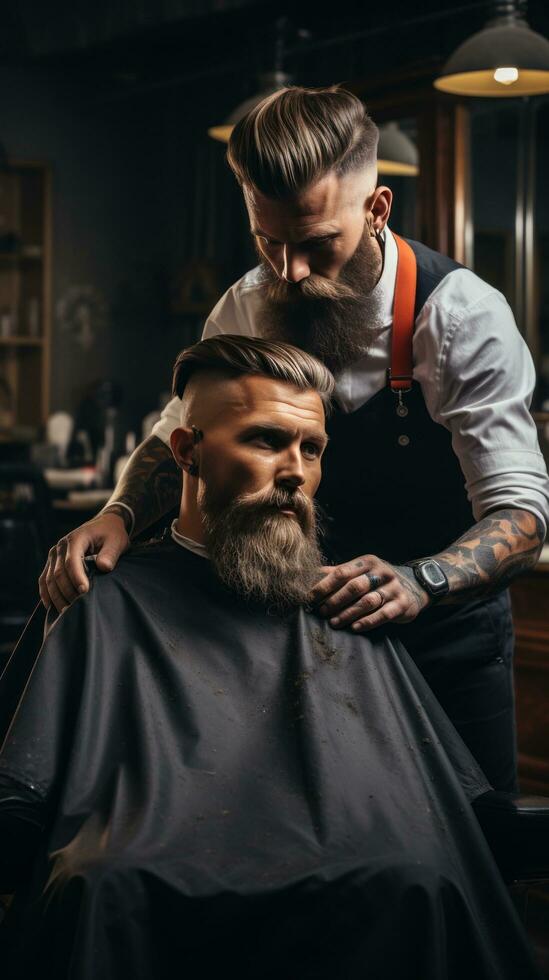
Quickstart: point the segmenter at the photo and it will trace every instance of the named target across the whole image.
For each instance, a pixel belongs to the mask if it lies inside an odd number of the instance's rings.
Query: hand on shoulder
[[[88,591],[89,581],[84,566],[84,560],[87,555],[96,555],[95,563],[99,571],[108,572],[115,567],[121,555],[128,549],[130,541],[124,518],[121,513],[109,511],[100,514],[62,538],[50,550],[46,564],[39,580],[40,597],[47,609],[51,604],[60,612],[69,605],[80,595]]]

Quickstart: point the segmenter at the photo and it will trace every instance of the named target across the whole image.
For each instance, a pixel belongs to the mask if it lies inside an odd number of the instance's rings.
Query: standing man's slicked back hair
[[[210,371],[231,377],[253,374],[267,377],[288,383],[301,390],[312,390],[317,392],[328,412],[334,387],[334,379],[329,370],[315,357],[298,348],[286,343],[268,341],[261,338],[226,334],[203,340],[184,350],[178,355],[174,368],[173,379],[173,394],[182,397],[191,378],[200,372]]]
[[[241,185],[254,187],[270,198],[281,199],[294,196],[333,170],[339,177],[362,168],[375,168],[379,133],[362,102],[354,95],[340,88],[310,89],[295,86],[280,90],[264,99],[235,126],[229,142],[227,160]]]

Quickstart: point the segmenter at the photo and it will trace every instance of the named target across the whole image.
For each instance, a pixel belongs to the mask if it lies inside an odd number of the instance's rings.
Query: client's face
[[[321,459],[326,443],[323,406],[320,397],[313,391],[301,391],[288,384],[257,376],[246,376],[226,381],[223,406],[216,419],[204,427],[204,439],[200,444],[198,502],[201,512],[207,548],[218,574],[227,586],[246,598],[258,600],[281,610],[306,602],[311,586],[319,579],[322,560],[318,546],[313,498],[321,478]]]

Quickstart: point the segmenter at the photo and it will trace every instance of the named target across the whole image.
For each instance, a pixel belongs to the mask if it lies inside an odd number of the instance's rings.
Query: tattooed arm
[[[155,436],[151,436],[136,448],[127,464],[110,499],[101,513],[116,513],[122,517],[128,534],[134,536],[148,527],[179,504],[181,497],[181,472],[175,463],[170,447]]]
[[[544,540],[544,529],[539,519],[529,511],[518,509],[502,509],[490,513],[468,531],[444,552],[434,556],[441,566],[449,581],[450,593],[446,601],[462,601],[466,598],[489,594],[504,587],[518,575],[535,564],[539,556]]]
[[[50,550],[47,562],[39,580],[40,596],[46,608],[52,604],[60,611],[67,606],[80,594],[87,591],[89,586],[83,563],[84,555],[96,553],[96,564],[101,571],[112,570],[123,552],[128,548],[131,534],[139,533],[178,505],[181,497],[181,474],[173,459],[170,449],[157,437],[151,436],[134,451],[106,507],[99,515],[65,536]]]
[[[432,556],[441,566],[449,581],[450,592],[441,602],[462,602],[503,589],[515,576],[535,565],[545,538],[542,522],[529,511],[520,509],[503,509],[492,512],[476,524],[444,552]],[[334,628],[350,627],[355,631],[363,632],[390,622],[411,622],[432,600],[417,581],[410,566],[392,566],[375,555],[364,555],[344,564],[324,569],[325,574],[313,591],[313,601]]]

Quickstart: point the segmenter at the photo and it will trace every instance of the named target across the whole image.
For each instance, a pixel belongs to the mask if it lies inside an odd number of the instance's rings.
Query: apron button
[[[409,445],[410,441],[410,438],[406,435],[400,435],[398,438],[398,444],[401,446],[405,446]]]
[[[405,405],[401,404],[400,403],[397,407],[396,411],[398,416],[401,417],[406,417],[408,414],[408,409]]]

